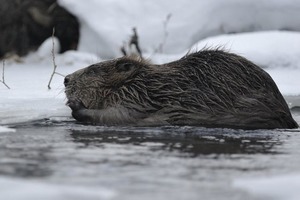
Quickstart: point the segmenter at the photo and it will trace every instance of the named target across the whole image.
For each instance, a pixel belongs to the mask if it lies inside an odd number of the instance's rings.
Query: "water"
[[[17,132],[0,134],[0,176],[5,178],[0,179],[0,187],[6,186],[11,181],[13,191],[19,191],[19,196],[0,188],[0,194],[11,195],[16,199],[41,199],[41,195],[50,195],[51,199],[101,199],[144,200],[186,199],[190,200],[209,199],[233,199],[253,200],[257,198],[242,190],[232,186],[233,180],[240,178],[269,176],[294,172],[299,172],[300,158],[300,130],[264,130],[248,131],[225,129],[210,129],[195,127],[167,127],[147,128],[86,126],[64,118],[53,118],[22,124],[13,125]],[[21,184],[19,188],[26,186],[29,190],[16,190],[17,184]],[[43,194],[36,193],[38,185]],[[294,114],[299,119],[299,113],[296,109]]]

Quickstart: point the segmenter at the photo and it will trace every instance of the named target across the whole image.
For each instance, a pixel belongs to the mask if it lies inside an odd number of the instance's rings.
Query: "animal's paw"
[[[81,110],[86,109],[86,108],[82,102],[77,100],[69,100],[67,103],[67,104],[72,110],[73,111],[77,111]]]

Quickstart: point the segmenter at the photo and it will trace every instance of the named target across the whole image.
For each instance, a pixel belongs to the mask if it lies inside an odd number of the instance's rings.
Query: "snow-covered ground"
[[[0,84],[0,93],[1,97],[0,102],[0,124],[7,124],[16,123],[56,116],[70,116],[70,112],[67,106],[65,106],[65,99],[63,82],[64,78],[58,75],[54,76],[51,86],[52,90],[49,90],[47,86],[53,69],[52,59],[50,55],[46,58],[39,58],[39,52],[30,55],[23,59],[21,63],[16,63],[8,61],[5,64],[5,80],[10,89],[8,89],[2,84]],[[56,64],[58,65],[57,72],[66,75],[78,69],[89,65],[99,60],[94,56],[89,54],[74,52],[68,52],[62,55],[56,55]]]
[[[213,48],[221,46],[230,51],[244,56],[264,68],[273,78],[285,97],[300,96],[300,32],[290,32],[286,30],[300,31],[300,1],[296,0],[239,0],[201,0],[166,0],[162,1],[156,0],[149,1],[131,0],[89,0],[83,1],[59,0],[60,4],[64,6],[79,18],[81,25],[81,36],[78,52],[71,51],[55,56],[58,72],[66,75],[76,70],[107,58],[112,58],[121,55],[119,49],[124,41],[128,41],[132,33],[131,28],[137,27],[141,45],[146,57],[156,64],[170,61],[180,58],[188,52],[207,47]],[[5,80],[11,89],[7,89],[4,85],[0,83],[0,133],[15,131],[6,127],[10,124],[51,117],[70,117],[70,110],[65,104],[66,100],[64,94],[63,77],[56,75],[51,85],[52,89],[48,90],[47,86],[53,67],[51,53],[52,43],[48,41],[43,45],[39,51],[22,58],[22,62],[17,62],[10,60],[5,60]],[[299,200],[299,175],[253,181],[243,180],[236,181],[235,185],[258,195],[273,196],[280,199]],[[0,186],[6,185],[10,180],[0,179]],[[156,50],[163,42],[163,52],[156,52]],[[299,102],[289,102],[290,106],[300,106]],[[52,186],[46,186],[48,192],[53,190]],[[25,189],[29,185],[34,183],[24,183]],[[16,185],[24,188],[21,182]],[[0,69],[0,75],[2,75],[2,63]],[[275,181],[272,186],[268,181]],[[169,21],[165,20],[169,14]],[[168,34],[164,41],[164,34]]]

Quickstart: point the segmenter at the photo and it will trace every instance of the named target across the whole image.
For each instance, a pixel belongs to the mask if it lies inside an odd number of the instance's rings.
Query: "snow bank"
[[[195,45],[191,48],[192,50],[201,49],[205,47],[216,47],[220,46],[233,52],[243,56],[254,62],[258,65],[264,68],[279,68],[283,69],[288,68],[300,69],[300,50],[299,46],[300,42],[300,32],[276,31],[268,31],[266,32],[262,32],[248,33],[238,34],[224,35],[213,37],[208,38],[200,41]]]
[[[294,174],[292,175],[288,175],[271,177],[267,178],[243,179],[235,180],[233,184],[234,187],[240,188],[245,190],[254,195],[262,198],[263,199],[289,200],[299,200],[300,198],[300,174]]]
[[[96,53],[102,58],[111,58],[121,55],[119,49],[123,42],[128,40],[132,32],[132,27],[137,27],[141,45],[144,52],[153,53],[164,40],[164,36],[167,30],[168,35],[164,47],[164,53],[180,53],[187,49],[201,39],[216,35],[231,33],[249,32],[267,30],[289,30],[300,31],[300,11],[300,2],[296,0],[230,0],[225,1],[221,0],[204,0],[200,1],[196,0],[166,0],[162,1],[158,0],[147,1],[133,0],[88,0],[84,1],[64,0],[58,2],[72,13],[78,17],[81,25],[79,50]],[[164,24],[169,13],[171,17],[166,26],[164,30]]]
[[[21,179],[17,179],[2,177],[0,177],[0,189],[1,199],[14,200],[42,200],[40,199],[47,200],[80,200],[85,199],[94,200],[104,199],[102,200],[111,199],[117,194],[113,191],[98,186],[94,186],[86,187],[88,186],[68,185],[56,184],[39,181]]]

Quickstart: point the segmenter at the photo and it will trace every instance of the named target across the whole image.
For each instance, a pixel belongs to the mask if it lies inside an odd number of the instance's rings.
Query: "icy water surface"
[[[210,129],[195,127],[170,127],[148,128],[87,126],[57,118],[52,118],[24,124],[15,125],[16,132],[0,133],[0,193],[4,199],[45,199],[97,199],[146,200],[185,199],[189,200],[210,199],[225,199],[232,200],[237,199],[252,200],[257,198],[240,189],[233,187],[233,180],[241,178],[267,176],[300,172],[300,130],[266,130],[248,131],[225,129]],[[294,116],[299,117],[298,110]]]

